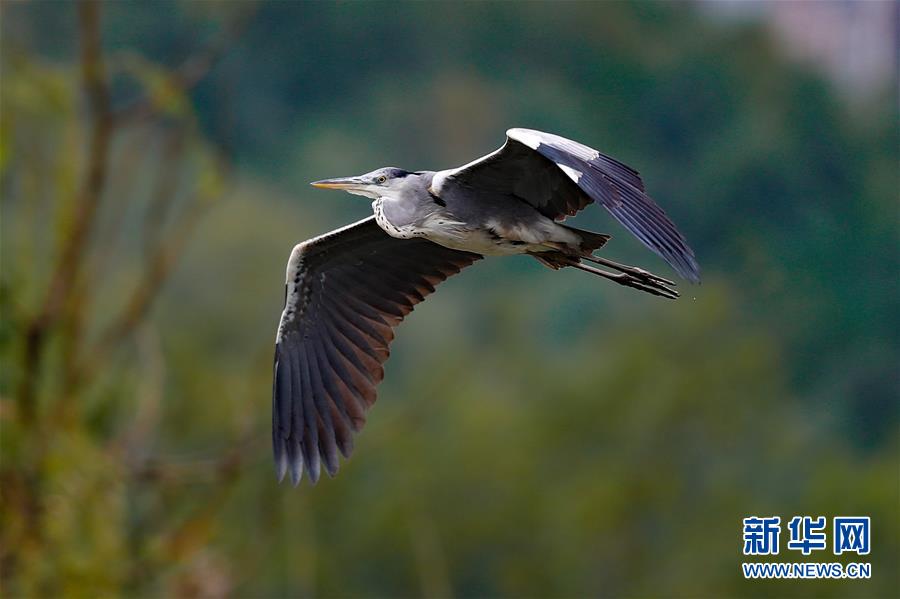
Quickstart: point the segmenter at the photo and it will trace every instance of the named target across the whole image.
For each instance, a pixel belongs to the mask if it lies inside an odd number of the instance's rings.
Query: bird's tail
[[[579,229],[565,225],[560,225],[578,236],[581,240],[579,248],[580,252],[584,254],[590,254],[594,251],[604,246],[610,240],[611,236],[607,234],[597,233]]]

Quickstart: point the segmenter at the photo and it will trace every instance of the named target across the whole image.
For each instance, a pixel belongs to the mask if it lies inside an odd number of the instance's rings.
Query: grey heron
[[[313,182],[315,187],[342,190],[372,199],[373,216],[294,246],[287,265],[284,307],[277,332],[274,363],[272,440],[278,481],[288,472],[295,486],[304,472],[315,485],[322,465],[331,477],[339,470],[339,453],[348,458],[353,448],[353,436],[365,423],[367,410],[373,405],[396,325],[440,283],[485,256],[528,254],[552,269],[577,268],[644,292],[672,299],[677,297],[673,282],[636,267],[620,264],[594,255],[611,237],[566,226],[560,221],[597,202],[646,246],[668,262],[681,277],[699,283],[699,269],[694,253],[665,212],[646,194],[640,175],[628,166],[589,147],[559,136],[528,129],[509,129],[504,146],[461,167],[435,172],[384,167],[363,175]]]

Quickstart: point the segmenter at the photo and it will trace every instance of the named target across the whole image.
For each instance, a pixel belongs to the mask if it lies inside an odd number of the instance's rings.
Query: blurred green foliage
[[[898,385],[897,103],[891,96],[853,115],[814,74],[782,60],[758,26],[710,24],[684,6],[655,3],[113,3],[94,5],[37,2],[3,5],[0,98],[0,317],[0,576],[7,596],[782,596],[887,597],[900,593],[900,511]],[[268,445],[272,337],[281,305],[284,262],[293,243],[369,213],[357,198],[309,191],[306,181],[389,165],[442,169],[491,151],[509,126],[537,127],[581,140],[640,168],[648,187],[692,241],[705,272],[704,283],[673,304],[602,284],[573,272],[552,273],[524,259],[488,260],[447,283],[401,327],[377,407],[338,479],[296,489],[274,484]],[[750,515],[871,515],[873,577],[870,581],[760,582],[741,578],[741,518]],[[113,119],[99,191],[85,185],[103,125],[84,64],[101,65]],[[653,267],[653,258],[597,209],[578,217],[579,226],[615,233],[609,255]],[[58,266],[88,200],[99,201],[75,273],[60,275]],[[94,6],[103,41],[99,62],[84,54]],[[56,299],[52,280],[67,280]]]

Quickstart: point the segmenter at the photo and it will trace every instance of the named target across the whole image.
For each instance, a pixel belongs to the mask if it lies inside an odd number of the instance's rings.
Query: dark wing
[[[304,468],[313,484],[319,479],[320,460],[332,477],[338,469],[338,451],[348,458],[353,446],[352,434],[362,429],[367,409],[376,401],[376,387],[383,377],[383,363],[387,360],[394,327],[443,280],[482,257],[476,254],[449,249],[423,239],[400,240],[387,236],[372,217],[297,245],[291,253],[286,272],[286,300],[276,338],[273,389],[273,449],[279,481],[289,468],[294,485],[299,482]]]
[[[508,131],[506,144],[494,152],[459,168],[437,173],[432,186],[437,196],[447,185],[459,185],[475,189],[512,194],[529,203],[550,219],[560,220],[573,215],[589,204],[598,201],[626,228],[646,246],[664,259],[683,277],[694,282],[699,282],[699,268],[692,249],[662,209],[645,193],[643,183],[637,171],[618,161],[580,143],[555,135],[533,130],[516,128]]]

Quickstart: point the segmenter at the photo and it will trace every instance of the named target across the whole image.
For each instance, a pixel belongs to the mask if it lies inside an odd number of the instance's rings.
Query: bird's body
[[[338,469],[338,452],[349,457],[354,435],[364,424],[366,411],[374,403],[395,326],[442,281],[485,256],[528,254],[554,270],[570,266],[649,293],[673,299],[678,296],[670,281],[635,267],[619,264],[592,254],[608,242],[610,236],[576,229],[560,222],[593,202],[601,203],[616,219],[685,278],[698,283],[700,272],[691,249],[661,208],[647,196],[637,171],[588,147],[558,136],[526,129],[510,129],[505,146],[462,167],[440,171],[407,171],[389,166],[364,175],[316,182],[317,187],[340,189],[372,199],[373,216],[295,246],[287,265],[285,303],[276,338],[273,392],[273,447],[279,479],[289,471],[296,485],[305,470],[313,483],[318,479],[321,463],[332,476]],[[585,262],[601,265],[613,271],[593,267]]]
[[[377,224],[391,236],[402,239],[421,237],[450,248],[492,256],[511,255],[547,251],[546,241],[577,246],[581,239],[572,230],[549,219],[530,205],[509,195],[498,193],[481,193],[477,204],[470,201],[468,195],[455,188],[434,191],[432,187],[436,172],[426,171],[406,174],[394,195],[381,196],[373,201],[372,205]]]

